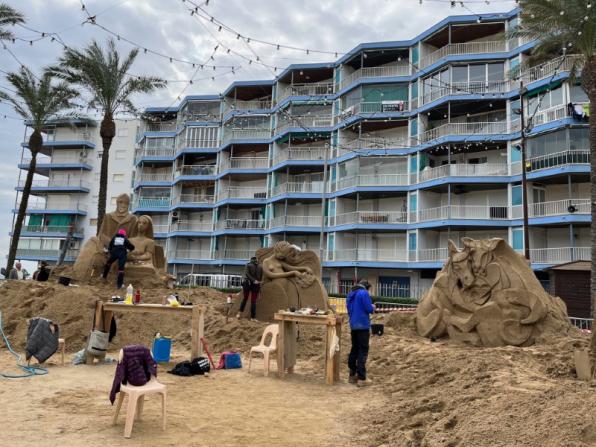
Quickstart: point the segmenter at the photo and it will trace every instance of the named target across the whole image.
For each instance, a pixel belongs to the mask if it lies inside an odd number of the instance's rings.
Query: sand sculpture
[[[283,309],[309,307],[327,310],[328,297],[320,277],[320,260],[313,250],[302,250],[285,241],[279,241],[273,247],[257,249],[256,255],[263,269],[263,276],[260,296],[257,305],[256,318],[261,321],[272,321],[274,313]],[[238,309],[242,292],[235,301],[234,314]]]
[[[541,285],[524,258],[513,250],[504,240],[498,238],[479,240],[462,238],[464,249],[458,250],[453,242],[449,241],[449,258],[442,270],[438,272],[431,288],[422,299],[416,311],[417,332],[424,337],[441,337],[447,335],[453,340],[467,342],[479,346],[501,346],[505,345],[524,346],[531,345],[539,335],[548,330],[558,330],[564,332],[569,325],[565,304],[560,298],[550,296]]]
[[[126,194],[122,194],[117,199],[117,210],[106,214],[97,236],[91,237],[84,245],[73,266],[71,276],[76,280],[85,282],[100,276],[107,258],[107,247],[111,239],[121,227],[125,229],[131,243],[135,246],[135,250],[129,253],[128,260],[125,269],[125,282],[133,281],[139,283],[155,285],[171,282],[172,277],[165,272],[165,260],[162,247],[155,244],[153,232],[153,223],[150,216],[143,215],[138,218],[129,212],[130,197]]]

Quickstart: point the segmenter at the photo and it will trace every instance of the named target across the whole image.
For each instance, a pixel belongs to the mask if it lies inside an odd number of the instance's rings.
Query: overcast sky
[[[210,0],[205,8],[211,15],[243,35],[257,39],[309,49],[345,52],[363,42],[410,39],[447,16],[475,13],[506,12],[516,6],[514,0],[465,1],[466,7],[451,8],[448,2],[433,0],[384,0]],[[249,46],[216,25],[190,15],[188,0],[84,0],[88,12],[96,17],[97,23],[143,47],[183,60],[205,62],[218,42],[247,57],[257,58],[270,65],[281,67],[298,62],[334,61],[335,56],[280,49],[252,42]],[[87,16],[79,0],[3,0],[26,15],[26,26],[43,32],[57,32],[68,46],[82,46],[93,38],[103,41],[110,36],[107,32],[91,24],[81,25]],[[229,68],[207,69],[198,72],[192,85],[184,82],[169,82],[167,88],[149,97],[136,97],[135,102],[139,108],[154,105],[168,106],[177,103],[177,97],[189,94],[219,93],[235,80],[273,78],[272,70],[254,63],[250,66],[246,60],[219,49],[210,64],[241,66],[233,75]],[[14,188],[18,173],[16,169],[24,130],[22,122],[10,118],[16,116],[9,106],[0,104],[0,265],[4,264],[7,255],[15,194]],[[6,44],[20,61],[35,71],[55,61],[61,52],[61,45],[46,38],[32,44],[21,41]],[[156,75],[165,79],[181,81],[191,79],[196,69],[191,66],[141,52],[131,72]],[[0,47],[0,70],[11,71],[18,69],[19,63],[5,50]],[[26,40],[37,39],[41,35],[20,27],[13,27],[14,34]],[[120,39],[119,47],[123,52],[132,49],[131,45]],[[1,73],[0,88],[8,87]]]

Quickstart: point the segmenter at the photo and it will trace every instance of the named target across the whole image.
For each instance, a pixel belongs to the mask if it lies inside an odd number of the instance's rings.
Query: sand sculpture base
[[[537,337],[547,331],[564,333],[570,326],[564,302],[560,298],[551,296],[544,290],[524,258],[516,252],[502,239],[475,240],[468,238],[462,238],[464,247],[461,251],[449,240],[449,259],[434,281],[432,287],[422,299],[416,311],[418,333],[426,338],[447,336],[451,339],[479,346],[527,346],[533,344]]]

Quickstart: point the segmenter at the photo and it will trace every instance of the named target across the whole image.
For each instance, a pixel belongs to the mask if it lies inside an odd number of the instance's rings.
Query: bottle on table
[[[133,304],[133,289],[134,291],[132,284],[129,284],[126,290],[126,298],[124,303],[127,304]]]
[[[134,304],[140,304],[142,300],[141,293],[141,291],[139,287],[136,291],[135,297],[134,300]]]

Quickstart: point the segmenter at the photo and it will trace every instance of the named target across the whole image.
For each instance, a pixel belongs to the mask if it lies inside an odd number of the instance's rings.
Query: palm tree
[[[4,28],[8,25],[14,25],[20,23],[24,23],[24,16],[19,12],[15,10],[8,5],[0,2],[0,40],[7,40],[13,38],[13,34],[9,31]]]
[[[581,66],[575,68],[581,72],[581,83],[590,101],[590,131],[591,189],[591,263],[591,299],[593,316],[596,317],[596,10],[596,3],[589,0],[521,0],[519,5],[522,9],[520,26],[516,32],[517,35],[539,39],[539,43],[534,52],[538,55],[552,53],[554,47],[562,53],[575,53],[582,56]],[[594,328],[591,346],[592,357],[596,360],[596,328]]]
[[[15,258],[22,227],[25,216],[36,166],[36,158],[43,145],[42,129],[47,121],[62,111],[72,107],[71,100],[78,96],[78,92],[70,87],[66,82],[55,83],[52,73],[45,71],[40,78],[36,77],[32,71],[23,66],[18,73],[10,73],[5,77],[15,91],[15,95],[10,95],[0,90],[0,99],[11,103],[17,113],[26,120],[33,130],[29,138],[28,146],[31,153],[31,158],[14,228],[8,256],[6,271],[8,273],[12,268]]]
[[[53,73],[71,83],[79,85],[87,90],[91,96],[89,107],[101,109],[103,113],[103,117],[100,128],[103,150],[100,174],[100,183],[98,197],[97,231],[99,231],[105,213],[107,189],[109,152],[113,139],[116,134],[115,115],[118,111],[134,112],[135,108],[130,98],[134,93],[148,93],[165,86],[165,81],[153,76],[131,76],[127,74],[134,62],[138,54],[139,49],[134,49],[123,58],[118,52],[114,40],[109,39],[105,51],[94,39],[87,47],[82,50],[67,48],[59,61],[59,65],[51,68]]]

